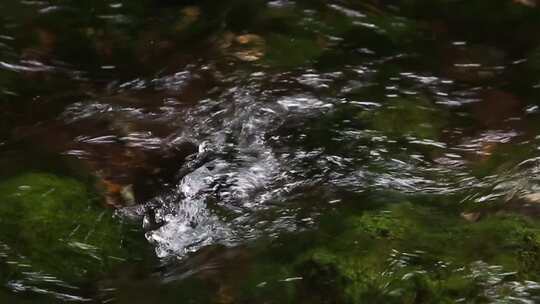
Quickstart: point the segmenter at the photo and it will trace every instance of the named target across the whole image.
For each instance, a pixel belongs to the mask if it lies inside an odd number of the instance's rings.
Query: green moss
[[[69,282],[78,282],[101,275],[110,270],[113,265],[118,263],[127,253],[122,246],[121,225],[112,216],[111,212],[98,207],[96,203],[97,197],[83,184],[71,178],[42,173],[28,173],[5,180],[0,183],[0,238],[5,245],[7,260],[16,262],[9,264],[14,276],[19,276],[22,270],[20,265],[29,264],[32,271],[45,273]]]
[[[267,53],[263,61],[264,64],[274,67],[294,67],[309,64],[319,56],[323,52],[323,48],[318,44],[315,37],[299,37],[287,36],[279,34],[272,34],[267,37],[266,46],[267,44]]]
[[[371,238],[382,238],[397,239],[402,238],[405,232],[410,228],[411,222],[406,219],[399,219],[389,211],[384,211],[380,212],[368,212],[357,218],[352,218],[348,220],[349,224],[356,228],[352,231],[368,234]]]
[[[536,224],[518,216],[491,216],[477,223],[468,223],[458,217],[442,213],[430,208],[405,203],[395,205],[382,212],[372,211],[346,219],[343,233],[335,235],[298,258],[297,270],[303,275],[310,286],[330,285],[334,291],[332,297],[341,296],[343,303],[383,302],[388,303],[455,303],[459,298],[469,302],[482,303],[518,295],[512,284],[526,286],[525,280],[538,280],[539,241],[540,229]]]
[[[423,98],[418,97],[416,98],[400,98],[390,102],[380,109],[372,112],[361,112],[357,117],[358,120],[366,121],[371,128],[395,137],[408,136],[425,139],[437,139],[446,123],[447,118],[445,113],[427,100]]]

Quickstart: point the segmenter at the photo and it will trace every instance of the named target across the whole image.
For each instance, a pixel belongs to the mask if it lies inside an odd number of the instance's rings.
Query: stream
[[[540,48],[540,10],[534,0],[325,0],[235,0],[217,1],[160,0],[32,1],[4,0],[0,7],[0,303],[536,303],[540,302]]]

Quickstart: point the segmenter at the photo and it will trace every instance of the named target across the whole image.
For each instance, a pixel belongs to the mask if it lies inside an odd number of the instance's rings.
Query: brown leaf
[[[513,0],[514,3],[516,3],[524,5],[531,7],[536,7],[537,3],[536,0]]]

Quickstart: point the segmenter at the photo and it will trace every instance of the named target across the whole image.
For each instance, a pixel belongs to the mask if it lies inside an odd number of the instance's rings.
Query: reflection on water
[[[9,300],[14,292],[22,302],[44,293],[47,299],[69,301],[128,302],[127,289],[140,296],[140,302],[186,300],[223,303],[263,302],[330,302],[393,301],[401,296],[415,304],[441,300],[531,303],[538,301],[538,278],[520,267],[538,251],[537,226],[525,219],[540,216],[538,140],[539,39],[533,34],[540,22],[540,12],[528,1],[404,1],[225,1],[216,4],[211,1],[100,1],[89,3],[12,0],[0,5],[0,163],[4,181],[27,172],[45,171],[91,181],[107,205],[116,209],[117,217],[136,222],[160,262],[141,254],[105,273],[70,282],[39,270],[5,234],[0,241],[0,260],[13,275],[0,275]],[[490,234],[486,222],[510,214],[520,218],[506,226],[524,233],[511,241]],[[467,255],[438,249],[439,244],[473,245],[459,238],[482,240],[486,234],[488,249]],[[406,204],[423,211],[392,223],[393,206]],[[445,219],[451,234],[423,221],[429,217]],[[76,250],[89,253],[92,249],[86,238]],[[7,202],[14,189],[0,186]],[[368,218],[375,209],[392,215]],[[425,239],[407,244],[411,233]],[[350,249],[356,256],[339,256]],[[412,226],[424,227],[420,234]]]

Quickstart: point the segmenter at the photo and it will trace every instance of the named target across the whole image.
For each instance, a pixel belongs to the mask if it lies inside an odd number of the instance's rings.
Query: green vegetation
[[[360,112],[357,116],[358,120],[367,122],[370,129],[380,131],[388,135],[400,137],[405,136],[411,136],[422,139],[437,139],[446,123],[447,118],[445,112],[438,108],[429,101],[422,97],[417,97],[413,98],[402,98],[388,99],[388,101],[382,108],[371,111]]]
[[[110,211],[102,208],[98,205],[98,197],[83,184],[69,177],[62,177],[44,173],[27,173],[0,182],[0,239],[5,246],[3,253],[8,261],[15,262],[6,264],[12,276],[18,277],[23,270],[20,265],[29,264],[33,272],[41,272],[72,283],[94,279],[111,270],[113,266],[124,260],[128,254],[123,242],[122,225],[112,215]]]
[[[405,202],[387,206],[380,210],[366,211],[358,215],[350,215],[342,220],[337,232],[335,219],[330,221],[332,227],[324,228],[317,233],[309,233],[298,236],[281,238],[281,245],[265,251],[254,266],[241,290],[240,297],[248,299],[270,298],[281,303],[317,303],[330,301],[336,303],[454,303],[460,299],[468,303],[484,303],[507,300],[511,297],[519,298],[524,291],[533,296],[540,296],[533,286],[528,286],[528,281],[538,280],[540,271],[540,225],[517,215],[492,215],[476,223],[469,223],[458,216],[439,211],[432,207],[415,205]]]
[[[229,303],[505,303],[517,299],[540,303],[540,290],[533,285],[540,281],[540,227],[537,210],[518,210],[527,202],[522,194],[538,195],[537,173],[540,119],[538,104],[540,96],[540,9],[530,0],[485,0],[321,1],[212,0],[63,1],[51,5],[40,1],[3,1],[0,28],[0,267],[0,303],[58,303],[57,292],[98,301],[110,295],[120,303],[144,302]],[[210,226],[199,251],[160,263],[150,254],[140,226],[133,229],[104,206],[94,186],[81,180],[95,178],[95,172],[111,172],[111,193],[125,187],[115,180],[135,180],[136,195],[156,186],[166,191],[179,186],[160,176],[184,167],[180,159],[145,174],[155,158],[182,150],[177,144],[184,139],[210,148],[186,167],[219,174],[200,182],[201,205],[224,221]],[[164,215],[178,211],[173,202],[150,204],[145,229],[154,229],[168,220]],[[314,106],[281,108],[274,103],[294,95],[316,99]],[[344,203],[351,197],[384,190],[353,207]],[[164,238],[155,242],[166,246],[175,241]],[[386,190],[404,189],[415,197]],[[198,226],[198,213],[189,225]],[[125,122],[136,127],[124,132]],[[266,158],[276,163],[259,166]]]
[[[268,53],[263,63],[273,66],[282,67],[294,67],[309,63],[309,61],[314,59],[321,55],[323,51],[322,47],[312,38],[293,37],[274,34],[268,37],[267,43],[268,45]]]

